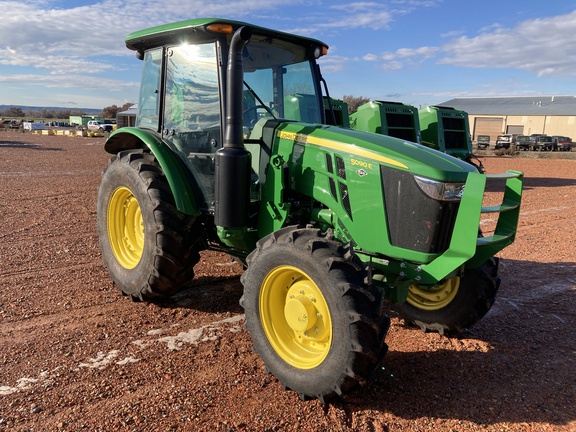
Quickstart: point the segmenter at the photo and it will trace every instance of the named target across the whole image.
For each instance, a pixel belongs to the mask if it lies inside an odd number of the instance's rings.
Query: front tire
[[[296,391],[302,399],[314,397],[322,401],[347,392],[366,381],[379,364],[387,349],[384,339],[389,326],[389,318],[383,314],[379,296],[363,283],[363,270],[359,263],[337,240],[314,229],[288,227],[271,234],[258,242],[257,248],[247,257],[248,267],[241,279],[244,286],[244,293],[240,302],[246,312],[246,327],[251,335],[255,350],[262,358],[267,368],[286,388]]]
[[[111,159],[110,163],[103,176],[98,195],[97,218],[99,241],[103,259],[113,281],[122,292],[135,300],[152,300],[170,296],[182,289],[194,276],[193,268],[199,259],[198,246],[199,238],[194,231],[194,218],[177,211],[168,183],[153,155],[139,150],[121,152]]]
[[[394,308],[406,323],[416,325],[425,331],[437,331],[441,334],[454,331],[460,332],[470,328],[488,312],[494,303],[500,283],[498,275],[498,258],[492,258],[484,263],[479,268],[465,270],[462,277],[454,277],[431,289],[425,289],[416,285],[410,286],[407,300],[401,304],[396,304]]]

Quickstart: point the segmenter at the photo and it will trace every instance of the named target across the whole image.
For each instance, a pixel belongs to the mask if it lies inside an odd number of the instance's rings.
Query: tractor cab
[[[129,35],[126,42],[128,47],[135,50],[144,59],[136,127],[153,130],[161,135],[163,140],[181,159],[194,178],[202,211],[212,212],[216,203],[214,177],[215,171],[214,160],[216,152],[223,147],[226,117],[234,116],[234,122],[241,121],[232,145],[238,147],[246,139],[248,150],[252,153],[253,169],[258,174],[261,148],[257,143],[263,130],[262,125],[268,120],[296,121],[310,123],[323,123],[324,109],[315,59],[327,52],[327,47],[320,42],[251,26],[251,36],[239,51],[240,71],[221,60],[231,51],[232,35],[241,23],[206,20],[193,20],[157,27],[146,32],[157,37],[144,39],[142,32]],[[236,76],[241,76],[241,100],[235,95],[229,96],[234,90]],[[181,36],[167,44],[165,39],[174,31],[180,32]],[[106,144],[108,148],[116,144],[113,139]],[[241,110],[235,114],[227,111]]]

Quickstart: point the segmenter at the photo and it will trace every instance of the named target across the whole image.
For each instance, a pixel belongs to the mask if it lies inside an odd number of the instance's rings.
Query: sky
[[[319,61],[332,97],[341,98],[345,95],[360,96],[372,99],[401,102],[419,107],[442,103],[454,98],[489,97],[576,95],[576,0],[521,1],[517,0],[394,0],[372,1],[318,0],[127,0],[52,0],[0,1],[0,105],[12,105],[98,109],[137,101],[142,63],[125,47],[124,38],[131,32],[153,26],[192,18],[211,17],[227,18],[319,39],[330,46],[328,54]]]

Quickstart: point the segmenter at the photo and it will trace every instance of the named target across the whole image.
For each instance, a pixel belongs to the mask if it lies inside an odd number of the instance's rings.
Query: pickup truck
[[[495,145],[495,149],[509,149],[514,142],[515,144],[515,137],[511,134],[503,134],[497,136],[496,144]]]
[[[112,132],[113,128],[113,124],[104,123],[104,122],[96,120],[90,120],[92,121],[88,121],[87,126],[88,130],[98,131],[103,132]]]

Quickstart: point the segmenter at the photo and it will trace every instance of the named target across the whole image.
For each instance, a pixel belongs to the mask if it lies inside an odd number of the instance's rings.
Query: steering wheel
[[[259,104],[259,105],[252,106],[244,110],[243,111],[243,120],[247,114],[251,114],[253,112],[253,118],[250,119],[250,124],[245,126],[248,126],[251,130],[254,125],[262,116],[260,115],[258,110],[260,109],[264,110],[266,114],[270,114],[270,112],[269,108],[263,105]]]

